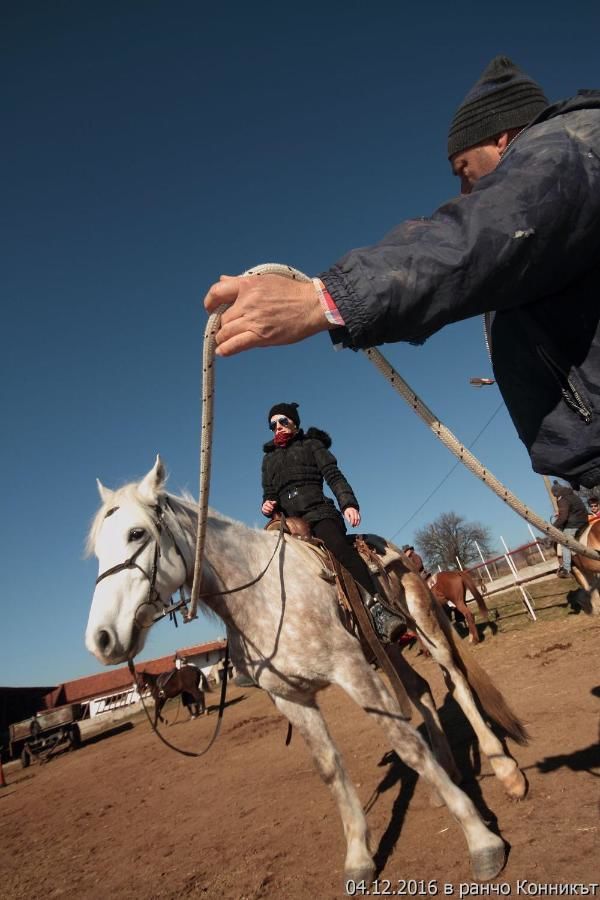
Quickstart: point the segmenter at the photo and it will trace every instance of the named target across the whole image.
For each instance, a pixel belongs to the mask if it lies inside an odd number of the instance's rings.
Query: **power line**
[[[462,463],[459,459],[456,462],[421,504],[413,513],[397,530],[389,540],[393,540],[415,517],[424,507],[447,480],[457,467]],[[492,415],[484,425],[476,436],[468,446],[468,450],[473,447],[504,405],[502,401]]]

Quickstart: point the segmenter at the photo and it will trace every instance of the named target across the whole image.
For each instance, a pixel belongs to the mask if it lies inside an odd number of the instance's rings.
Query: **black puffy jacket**
[[[354,250],[321,276],[347,324],[331,335],[349,347],[362,348],[394,341],[421,341],[445,325],[480,313],[494,313],[490,334],[494,373],[515,426],[528,450],[535,472],[560,476],[575,486],[595,487],[600,480],[600,91],[583,91],[571,99],[549,107],[515,139],[494,172],[479,180],[471,193],[446,203],[430,218],[405,222],[374,247]]]
[[[286,447],[276,447],[273,440],[264,445],[262,472],[263,500],[277,500],[279,510],[290,516],[300,516],[310,523],[329,518],[342,519],[332,500],[325,497],[323,490],[323,481],[327,483],[334,494],[342,512],[348,507],[359,508],[357,500],[349,484],[339,469],[334,455],[330,452],[331,440],[328,434],[312,426],[306,433],[300,429]]]

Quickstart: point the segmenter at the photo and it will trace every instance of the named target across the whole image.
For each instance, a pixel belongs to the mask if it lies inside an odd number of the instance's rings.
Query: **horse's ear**
[[[114,492],[103,485],[99,479],[96,479],[97,486],[100,497],[103,503],[106,504],[108,503]]]
[[[158,495],[164,486],[166,478],[166,472],[165,467],[159,455],[157,455],[155,463],[153,467],[141,481],[138,488],[138,492],[142,498],[149,503],[154,503]]]

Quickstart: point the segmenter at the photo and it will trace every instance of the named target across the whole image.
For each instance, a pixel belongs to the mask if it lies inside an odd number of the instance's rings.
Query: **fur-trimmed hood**
[[[318,439],[328,450],[332,444],[332,439],[327,433],[315,427],[311,426],[305,433],[303,429],[299,429],[297,433],[294,436],[290,444],[299,440],[310,439]],[[263,452],[268,453],[278,449],[273,440],[271,440],[263,445]]]

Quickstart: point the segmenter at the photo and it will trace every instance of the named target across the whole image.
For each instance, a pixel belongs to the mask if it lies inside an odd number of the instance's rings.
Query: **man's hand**
[[[346,520],[352,527],[356,527],[360,525],[361,519],[360,512],[355,508],[351,507],[347,507],[344,511],[343,515]]]
[[[220,281],[212,285],[203,301],[208,312],[212,312],[223,304],[230,304],[229,308],[223,313],[219,330],[216,335],[217,355],[228,356],[257,347],[276,346],[294,343],[333,327],[327,320],[321,306],[315,287],[312,282],[301,282],[277,275],[268,274],[249,276],[221,276]]]
[[[265,500],[261,508],[262,513],[266,516],[271,516],[275,509],[277,505],[277,501],[273,500]]]

